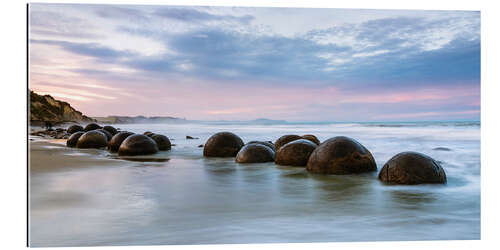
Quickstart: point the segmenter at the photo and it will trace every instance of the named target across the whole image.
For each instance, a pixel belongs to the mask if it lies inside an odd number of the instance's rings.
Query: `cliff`
[[[94,122],[95,120],[82,114],[81,112],[74,109],[69,103],[54,99],[51,95],[40,95],[30,90],[30,107],[29,111],[30,121],[31,124],[40,124],[45,121],[49,121],[53,123],[74,122]]]

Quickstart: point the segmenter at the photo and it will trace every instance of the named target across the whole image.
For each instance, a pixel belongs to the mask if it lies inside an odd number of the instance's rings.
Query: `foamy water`
[[[235,243],[304,242],[480,239],[480,127],[478,123],[295,124],[279,125],[260,125],[216,123],[210,124],[151,124],[117,125],[120,129],[140,133],[150,131],[167,135],[176,146],[159,154],[171,160],[164,162],[132,162],[120,167],[98,167],[62,170],[31,175],[31,212],[30,236],[32,246],[125,245]],[[257,140],[274,140],[285,134],[315,134],[321,141],[340,135],[355,138],[373,153],[379,170],[388,159],[401,151],[417,151],[427,154],[441,163],[447,174],[448,185],[393,186],[380,183],[377,179],[377,173],[345,176],[324,176],[308,174],[304,168],[278,166],[273,163],[251,164],[236,164],[233,158],[204,158],[198,145],[203,144],[210,135],[221,131],[230,131],[239,135],[244,141]],[[185,140],[186,135],[200,138],[195,140]],[[438,147],[445,147],[451,151],[433,150]],[[115,157],[103,151],[101,157]]]

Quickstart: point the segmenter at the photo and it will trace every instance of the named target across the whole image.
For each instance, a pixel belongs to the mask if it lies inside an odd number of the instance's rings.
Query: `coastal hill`
[[[30,120],[30,124],[35,125],[43,125],[44,121],[49,121],[54,124],[68,122],[94,122],[95,120],[82,114],[82,112],[78,111],[72,107],[69,103],[55,99],[49,95],[40,95],[30,90],[30,108],[29,112]]]
[[[125,124],[146,123],[185,123],[186,119],[167,116],[155,116],[151,117],[139,116],[108,116],[106,117],[93,117],[96,121],[100,123],[117,124]]]

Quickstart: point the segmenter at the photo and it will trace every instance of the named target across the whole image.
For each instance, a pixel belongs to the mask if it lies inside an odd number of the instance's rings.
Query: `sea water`
[[[360,241],[426,240],[459,240],[480,239],[480,122],[363,123],[253,124],[221,122],[217,123],[116,125],[119,129],[140,133],[147,131],[167,135],[175,145],[171,151],[159,153],[167,162],[135,162],[123,161],[123,166],[96,166],[30,174],[30,246],[152,245],[163,244],[266,243]],[[447,185],[417,185],[411,186],[385,185],[377,179],[377,173],[356,175],[328,176],[310,174],[302,167],[277,166],[273,163],[245,164],[235,163],[234,158],[204,158],[200,146],[213,134],[222,131],[230,131],[238,135],[246,142],[253,140],[273,141],[285,134],[314,134],[322,141],[335,136],[349,136],[362,144],[374,155],[379,172],[385,162],[401,151],[416,151],[429,155],[439,162],[446,172],[448,181]],[[101,155],[88,155],[88,157],[117,157],[104,151]],[[187,140],[186,135],[199,139]],[[442,147],[449,150],[435,150]]]

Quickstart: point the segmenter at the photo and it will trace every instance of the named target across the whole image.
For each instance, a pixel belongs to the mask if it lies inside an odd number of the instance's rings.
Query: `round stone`
[[[157,145],[159,150],[163,151],[167,151],[171,149],[171,143],[168,137],[160,134],[154,134],[149,137],[152,139],[156,142]]]
[[[307,135],[303,135],[302,138],[309,140],[313,142],[317,145],[321,144],[320,143],[319,139],[315,136],[310,134],[305,134]]]
[[[295,140],[302,139],[302,137],[297,135],[286,135],[282,136],[274,142],[275,147],[275,151],[277,152],[281,146],[286,144],[290,142]]]
[[[150,137],[155,133],[148,131],[144,132],[143,134],[149,137]]]
[[[118,133],[114,135],[108,143],[108,150],[112,152],[116,152],[118,151],[121,144],[127,137],[134,134],[134,133],[126,131],[121,131],[123,132],[118,132]]]
[[[220,132],[213,135],[209,138],[205,144],[203,154],[206,157],[234,157],[239,151],[243,146],[244,144],[240,137],[230,132]]]
[[[113,136],[111,133],[103,129],[97,129],[95,130],[101,132],[106,135],[107,141],[111,140],[111,139]]]
[[[125,156],[146,155],[153,154],[158,152],[158,146],[154,140],[147,136],[138,134],[134,134],[127,137],[121,144],[118,151],[118,156]]]
[[[444,170],[439,163],[427,155],[415,152],[402,152],[392,157],[383,167],[380,172],[378,177],[381,181],[386,183],[410,185],[417,184],[445,184],[447,181],[446,175]]]
[[[79,137],[77,144],[76,143],[77,148],[99,148],[106,147],[107,145],[107,138],[105,134],[99,131],[93,130],[91,131],[85,132],[84,134]]]
[[[275,152],[268,146],[256,143],[252,143],[246,145],[242,147],[240,151],[237,153],[235,161],[239,163],[256,163],[269,162],[273,162],[275,158]]]
[[[95,123],[90,123],[86,125],[84,129],[85,133],[86,132],[94,130],[103,128],[99,125]]]
[[[72,125],[67,129],[67,133],[72,134],[76,132],[83,131],[84,131],[84,128],[80,125]]]
[[[260,144],[266,146],[267,146],[273,150],[274,151],[275,151],[275,147],[273,143],[268,141],[251,141],[249,142],[245,145],[252,144]]]
[[[85,132],[79,131],[71,134],[71,136],[67,139],[66,143],[67,147],[76,147],[78,140],[84,133]]]
[[[103,131],[104,130],[108,132],[113,136],[118,133],[117,129],[112,126],[107,125],[103,127]]]
[[[362,145],[354,139],[342,136],[338,136],[329,139],[320,144],[312,153],[307,163],[307,170],[312,173],[323,174],[333,174],[337,175],[348,174],[354,174],[373,171],[377,171],[377,167],[374,159],[371,153]]]
[[[308,160],[312,152],[316,149],[317,145],[311,141],[306,139],[299,139],[290,142],[280,147],[280,149],[276,152],[276,156],[275,163],[279,165],[298,166],[306,166]]]

